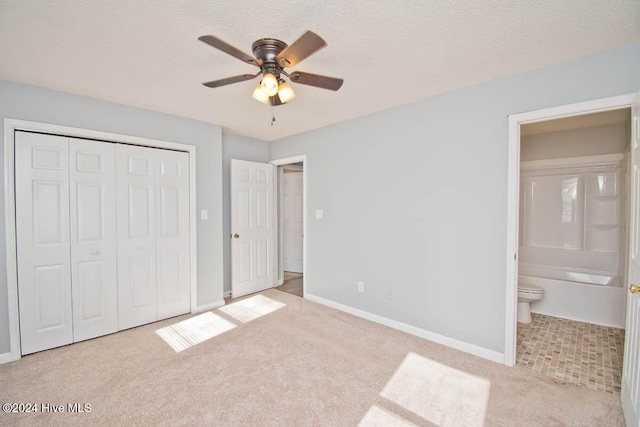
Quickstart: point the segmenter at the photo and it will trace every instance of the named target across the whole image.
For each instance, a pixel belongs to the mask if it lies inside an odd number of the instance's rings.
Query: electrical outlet
[[[358,281],[357,284],[358,288],[358,292],[363,293],[364,293],[364,282],[360,281]]]

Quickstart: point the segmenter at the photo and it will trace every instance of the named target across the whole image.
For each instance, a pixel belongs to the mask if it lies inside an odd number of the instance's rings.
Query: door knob
[[[633,284],[631,285],[630,285],[629,289],[632,294],[640,293],[640,286]]]
[[[238,235],[237,233],[233,235],[233,238],[237,238],[236,239],[240,237],[239,234]]]
[[[90,251],[90,254],[95,255],[97,255],[101,252],[97,249],[94,249]]]

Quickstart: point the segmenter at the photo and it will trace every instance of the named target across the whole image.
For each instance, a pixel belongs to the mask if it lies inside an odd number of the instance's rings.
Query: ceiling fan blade
[[[327,43],[318,35],[310,31],[306,31],[302,36],[282,51],[276,58],[279,65],[284,68],[287,67],[292,67],[327,45]]]
[[[336,78],[318,75],[309,73],[301,72],[296,71],[290,74],[290,78],[292,82],[326,89],[336,91],[340,89],[343,83],[343,79]]]
[[[202,83],[205,86],[212,88],[216,88],[222,86],[239,82],[254,79],[258,74],[254,75],[250,74],[244,74],[236,76]]]
[[[199,40],[232,56],[237,58],[246,63],[253,65],[258,66],[258,65],[254,57],[247,54],[218,38],[214,36],[210,35],[203,35],[198,38]]]

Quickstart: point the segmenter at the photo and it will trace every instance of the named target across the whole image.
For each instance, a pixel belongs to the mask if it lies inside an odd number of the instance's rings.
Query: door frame
[[[9,353],[0,354],[0,364],[21,359],[18,305],[18,286],[17,271],[15,197],[15,158],[14,154],[15,138],[15,131],[27,131],[115,143],[119,143],[188,152],[189,156],[189,177],[190,273],[191,313],[195,313],[197,309],[197,285],[196,180],[195,168],[196,164],[196,147],[191,145],[87,129],[5,118],[4,123],[4,185],[5,221],[7,281],[7,297],[9,324],[9,335],[10,349]]]
[[[635,94],[628,94],[619,96],[560,106],[510,115],[508,117],[508,150],[507,195],[506,248],[505,333],[504,365],[515,366],[516,362],[517,308],[518,247],[519,205],[520,157],[520,126],[525,124],[583,115],[631,107]]]
[[[282,249],[282,235],[283,231],[281,215],[278,215],[278,210],[282,213],[281,207],[282,199],[282,183],[280,170],[279,166],[284,166],[296,163],[302,163],[303,180],[303,273],[303,299],[306,294],[307,248],[307,175],[307,155],[300,155],[271,161],[268,163],[278,166],[276,175],[278,176],[278,183],[276,195],[276,203],[274,203],[274,217],[278,219],[276,232],[277,238],[274,244],[274,253],[278,254],[275,260],[275,270],[277,274],[275,286],[280,286],[284,281],[284,265]]]

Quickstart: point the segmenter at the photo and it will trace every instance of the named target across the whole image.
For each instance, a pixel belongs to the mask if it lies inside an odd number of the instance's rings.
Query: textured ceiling
[[[462,87],[640,41],[640,0],[467,0],[433,1],[415,0],[395,1],[331,0],[321,1],[201,0],[0,0],[0,78],[111,101],[222,125],[226,131],[263,140],[271,140],[380,111]],[[298,96],[288,104],[274,108],[277,120],[271,128],[271,108],[250,99],[256,79],[212,90],[202,86],[201,82],[258,71],[254,68],[197,40],[199,35],[212,34],[250,54],[252,42],[266,36],[292,43],[306,30],[312,30],[328,41],[328,46],[288,71],[296,70],[344,78],[345,83],[338,93],[301,85],[293,85]]]

